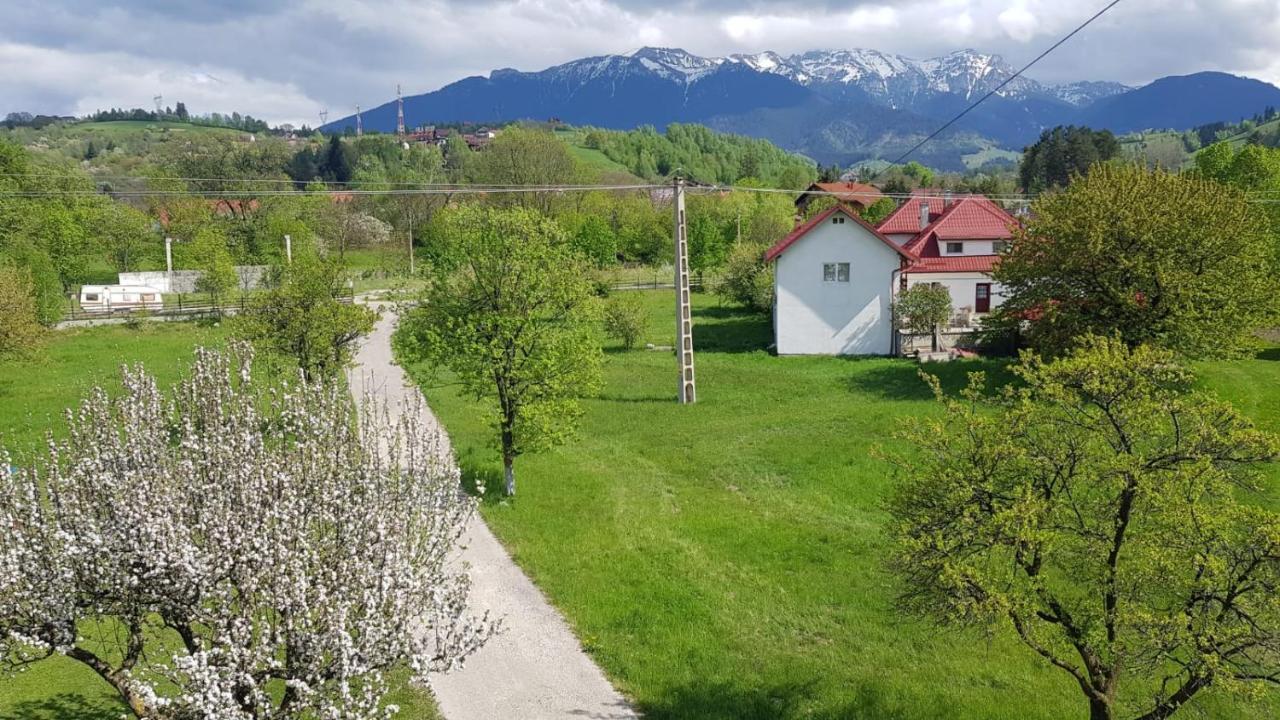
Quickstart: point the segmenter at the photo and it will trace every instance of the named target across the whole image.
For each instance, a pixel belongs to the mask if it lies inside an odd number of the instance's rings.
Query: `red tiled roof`
[[[1007,239],[1013,236],[1012,228],[1017,225],[1017,221],[1005,211],[990,200],[981,196],[967,196],[956,201],[945,210],[940,218],[932,224],[932,230],[942,239]]]
[[[871,234],[908,260],[915,260],[916,257],[886,237],[845,205],[836,205],[823,211],[795,229],[766,252],[764,258],[766,262],[771,262],[779,256],[789,247],[811,230],[838,212],[842,213],[867,229]]]
[[[806,192],[797,198],[797,203],[804,198],[807,193],[816,191],[833,194],[838,201],[856,203],[864,207],[869,206],[882,199],[883,195],[879,189],[867,184],[851,182],[836,182],[832,183],[813,183]]]
[[[922,203],[928,203],[930,207],[930,222],[935,220],[943,213],[944,196],[942,192],[917,190],[913,192],[912,196],[882,220],[877,227],[884,234],[916,234],[921,231],[920,222],[920,207]]]
[[[909,273],[978,272],[985,273],[991,273],[1000,258],[996,255],[977,255],[965,256],[959,255],[942,257],[924,257],[920,258],[908,266],[904,272]]]
[[[993,202],[983,196],[965,196],[953,202],[927,227],[903,246],[920,259],[907,268],[907,273],[956,272],[991,272],[998,260],[997,254],[943,256],[939,249],[939,241],[981,239],[1010,239],[1017,221]]]

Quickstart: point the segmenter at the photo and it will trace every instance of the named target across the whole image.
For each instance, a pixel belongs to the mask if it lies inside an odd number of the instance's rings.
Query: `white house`
[[[860,218],[852,209],[840,204],[817,214],[767,251],[765,260],[775,263],[775,300],[774,317],[776,346],[778,354],[883,355],[893,353],[894,343],[891,304],[895,284],[901,272],[916,258]]]
[[[894,292],[920,282],[937,283],[949,289],[956,314],[954,326],[973,327],[1003,299],[999,288],[989,276],[1018,222],[995,203],[982,196],[949,197],[937,192],[915,194],[874,229],[861,220],[854,211],[842,205],[829,209],[801,225],[767,252],[765,260],[775,262],[775,335],[778,354],[893,354],[898,348],[890,310]]]

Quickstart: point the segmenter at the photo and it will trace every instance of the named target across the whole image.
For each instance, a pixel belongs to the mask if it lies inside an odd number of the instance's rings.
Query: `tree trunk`
[[[1092,697],[1090,700],[1090,720],[1114,720],[1114,709],[1111,703],[1107,700],[1103,698]]]
[[[931,337],[932,352],[938,352],[939,348],[939,332],[938,325],[935,324],[932,328]]]
[[[514,455],[504,452],[504,478],[505,482],[504,489],[505,495],[509,497],[515,495],[515,478],[513,465],[514,461]]]

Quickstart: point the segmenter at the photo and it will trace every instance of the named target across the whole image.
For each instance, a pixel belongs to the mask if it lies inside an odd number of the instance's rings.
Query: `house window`
[[[963,254],[963,243],[959,242],[946,242],[946,250],[947,254]]]
[[[846,217],[838,215],[832,218],[832,224],[845,224]]]
[[[824,282],[849,282],[850,267],[850,263],[825,263],[823,267],[823,278]]]
[[[1006,252],[1009,246],[1009,242],[1004,240],[998,240],[993,242],[992,246],[994,254],[1001,254]]]

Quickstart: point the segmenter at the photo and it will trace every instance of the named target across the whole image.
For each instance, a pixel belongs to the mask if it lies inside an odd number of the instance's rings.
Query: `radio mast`
[[[403,138],[406,133],[404,111],[400,85],[397,83],[397,128],[396,130],[397,136]]]

